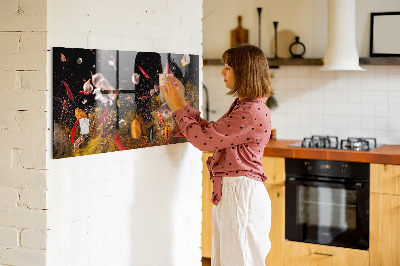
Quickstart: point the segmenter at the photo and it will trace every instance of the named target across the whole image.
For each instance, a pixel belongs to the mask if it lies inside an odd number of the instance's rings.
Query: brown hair
[[[252,99],[262,97],[268,97],[273,95],[269,70],[268,62],[262,50],[255,46],[251,45],[241,45],[234,48],[231,48],[225,51],[222,56],[222,62],[233,69],[235,77],[235,81],[234,88],[229,91],[226,95],[233,95],[240,98],[250,98]]]

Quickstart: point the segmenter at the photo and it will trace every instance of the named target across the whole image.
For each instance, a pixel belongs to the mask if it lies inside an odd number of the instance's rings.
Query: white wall
[[[300,139],[314,135],[336,135],[340,138],[355,137],[376,137],[378,142],[384,144],[400,144],[400,66],[388,66],[368,65],[365,72],[340,71],[336,72],[321,72],[318,66],[282,66],[271,71],[273,77],[273,87],[279,107],[272,111],[272,124],[277,130],[277,137],[283,139]],[[263,6],[262,48],[267,56],[271,56],[270,40],[273,36],[272,20],[279,21],[278,29],[290,29],[300,36],[307,48],[306,57],[323,57],[326,44],[326,1],[311,1],[307,0],[297,1],[233,1],[216,1],[205,0],[203,25],[204,39],[204,58],[219,58],[223,51],[230,47],[229,31],[236,27],[236,16],[243,15],[243,27],[250,29],[250,43],[257,45],[258,17],[256,7]],[[361,57],[369,57],[369,12],[400,11],[400,2],[389,0],[369,0],[367,1],[357,1],[357,46]],[[225,96],[226,90],[220,73],[222,66],[204,66],[204,84],[210,92],[210,109],[217,112],[210,114],[210,120],[216,120],[227,110],[233,99]]]
[[[48,134],[48,191],[47,195],[48,207],[48,244],[47,265],[68,266],[77,265],[201,265],[201,191],[202,172],[201,153],[187,143],[57,160],[51,159],[51,132]],[[148,51],[197,54],[202,57],[202,31],[202,0],[159,0],[155,1],[137,0],[96,1],[68,0],[48,0],[48,50],[55,46],[122,50],[135,51]],[[51,56],[48,56],[47,81],[51,93]],[[52,97],[50,92],[46,102],[50,109]],[[49,127],[51,127],[51,110],[49,109]],[[200,85],[202,81],[202,74],[200,70]]]
[[[279,21],[277,31],[290,31],[295,35],[300,37],[300,41],[304,43],[306,47],[306,53],[304,56],[308,58],[320,58],[324,56],[327,38],[327,0],[282,0],[278,1],[270,0],[253,0],[249,1],[233,0],[204,0],[203,37],[204,49],[203,53],[205,58],[220,58],[221,54],[230,46],[230,31],[237,27],[237,16],[242,15],[242,26],[249,30],[249,43],[258,45],[258,7],[262,7],[261,20],[261,47],[268,58],[274,55],[273,51],[274,33],[273,21]],[[356,39],[357,47],[360,57],[369,57],[370,12],[377,12],[400,11],[400,2],[397,0],[356,0]],[[291,43],[282,38],[281,42]],[[290,36],[290,34],[285,34],[282,36]],[[277,48],[279,53],[281,48]]]
[[[38,0],[33,4],[29,1],[2,0],[0,6],[0,89],[1,93],[0,102],[0,265],[44,265],[46,258],[46,163],[46,66],[46,0]]]

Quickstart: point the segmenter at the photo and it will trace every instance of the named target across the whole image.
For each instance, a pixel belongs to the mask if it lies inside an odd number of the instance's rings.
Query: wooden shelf
[[[322,59],[320,58],[279,58],[277,59],[273,58],[269,58],[268,61],[270,67],[278,67],[282,65],[322,65]],[[222,63],[220,59],[204,59],[203,61],[203,65],[222,65]]]
[[[400,65],[400,57],[368,57],[366,58],[360,58],[360,65]]]
[[[277,59],[273,58],[269,58],[268,60],[270,67],[276,67],[288,65],[323,65],[322,59],[320,58],[279,58]]]
[[[279,58],[277,59],[273,58],[269,58],[268,60],[270,68],[276,68],[280,66],[309,65],[323,65],[323,58]],[[400,57],[368,57],[359,59],[360,65],[400,65]],[[223,65],[220,59],[203,59],[203,65],[206,66],[219,65]]]

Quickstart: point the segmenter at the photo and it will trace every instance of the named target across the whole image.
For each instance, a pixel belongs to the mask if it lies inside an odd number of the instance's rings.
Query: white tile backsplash
[[[323,110],[323,114],[324,116],[335,115],[336,113],[336,107],[335,103],[326,103],[325,105],[324,103]]]
[[[388,103],[391,104],[395,105],[400,104],[400,86],[399,89],[395,91],[393,90],[394,91],[389,91],[388,94]]]
[[[388,117],[375,117],[375,126],[378,131],[381,128],[388,128],[389,121]]]
[[[389,117],[389,121],[388,126],[389,130],[396,131],[400,131],[400,116],[398,117]]]
[[[381,91],[375,91],[374,100],[376,104],[384,104],[388,102],[388,94],[387,90],[383,91],[379,90]]]
[[[387,79],[388,71],[388,66],[386,65],[378,65],[374,66],[374,78],[376,79],[382,77],[383,79]]]
[[[369,116],[363,116],[362,119],[362,128],[363,130],[367,130],[370,131],[369,130],[373,131],[375,126],[374,120],[373,117]],[[365,135],[362,137],[366,137]],[[369,134],[371,133],[367,133]]]
[[[388,116],[391,117],[400,117],[400,103],[396,104],[389,104],[388,107]]]
[[[299,88],[298,79],[297,77],[287,77],[286,80],[286,85],[288,89],[290,89]]]
[[[375,107],[375,117],[385,117],[387,118],[389,113],[388,110],[388,105],[386,104],[376,104]]]
[[[387,143],[398,143],[396,144],[400,143],[400,130],[398,131],[389,131],[389,138]]]
[[[374,91],[370,91],[368,90],[362,89],[361,93],[362,103],[365,104],[373,104],[374,102]]]
[[[398,77],[399,79],[400,75],[400,65],[396,65],[394,66],[388,66],[387,71],[389,78],[394,77]]]
[[[397,75],[389,76],[388,81],[388,90],[391,91],[396,91],[400,90],[400,74],[395,74]]]
[[[289,90],[285,88],[275,87],[275,92],[278,97],[282,93],[278,103],[286,102],[295,103],[296,85],[299,90],[297,92],[302,106],[307,105],[312,106],[297,112],[301,113],[300,126],[297,121],[296,112],[297,104],[288,104],[283,112],[279,107],[272,111],[272,117],[279,112],[280,119],[286,116],[289,124],[284,127],[291,128],[290,132],[281,130],[283,123],[275,121],[273,127],[277,128],[279,138],[296,138],[300,139],[308,135],[301,135],[300,132],[305,132],[303,119],[311,119],[310,134],[337,135],[341,138],[364,136],[362,137],[376,137],[379,143],[400,144],[400,66],[380,66],[368,65],[363,67],[367,70],[365,72],[351,71],[327,72],[321,72],[318,68],[305,66],[291,67],[287,70],[279,72],[284,66],[275,71],[281,80],[288,79],[290,83],[290,93],[285,93]],[[310,90],[306,90],[305,86],[309,84]],[[310,97],[303,97],[309,93]]]
[[[374,85],[375,91],[387,91],[388,89],[388,79],[380,76],[378,77],[376,77],[374,81]]]
[[[388,135],[389,135],[387,130],[375,130],[375,136],[378,142],[378,145],[382,143],[388,143],[389,141]]]
[[[362,109],[362,117],[367,117],[372,119],[374,117],[375,113],[375,111],[374,104],[370,103],[365,103],[364,105],[364,103],[361,105]]]
[[[282,66],[278,69],[270,70],[273,75],[273,87],[278,104],[278,108],[272,110],[272,127],[277,129],[277,137],[281,139],[299,139],[312,135],[336,135],[340,138],[355,137],[376,137],[378,142],[384,144],[400,144],[400,66],[382,65],[362,65],[367,71],[320,71],[318,66]],[[219,73],[212,74],[206,70],[206,65],[204,72],[204,84],[210,88],[217,89],[220,84],[213,80],[219,80]],[[210,96],[210,106],[223,105],[225,101],[228,105],[234,100],[229,97],[219,97],[217,101]],[[225,109],[215,113],[215,117],[220,117]]]
[[[349,105],[345,103],[338,102],[336,105],[336,114],[340,116],[343,116],[347,118],[349,111]]]

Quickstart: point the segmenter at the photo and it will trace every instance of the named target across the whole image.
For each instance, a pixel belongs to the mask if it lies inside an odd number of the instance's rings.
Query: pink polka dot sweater
[[[267,179],[261,163],[263,155],[264,149],[269,140],[271,127],[271,120],[270,111],[265,103],[267,98],[263,98],[235,100],[226,114],[224,114],[217,122],[209,122],[200,117],[200,111],[194,109],[188,104],[184,110],[180,109],[174,112],[178,125],[172,133],[176,136],[185,136],[194,146],[202,151],[214,151],[214,155],[208,158],[207,163],[213,185],[213,193],[211,201],[214,205],[218,205],[222,197],[221,181],[224,176],[245,176],[263,182]]]

